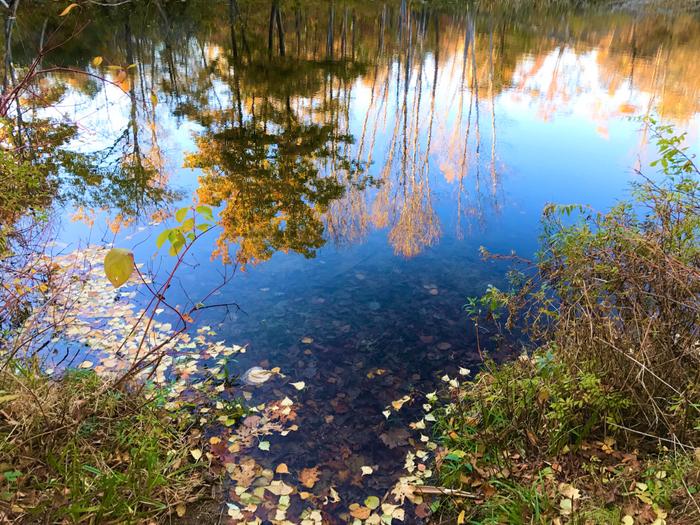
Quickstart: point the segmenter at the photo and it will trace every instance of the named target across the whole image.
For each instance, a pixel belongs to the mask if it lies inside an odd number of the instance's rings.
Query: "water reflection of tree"
[[[555,70],[550,88],[535,92],[529,86],[534,77],[546,76],[548,69],[541,66],[565,44],[575,52],[596,47],[602,70],[608,72],[611,90],[629,77],[637,88],[650,86],[657,100],[675,100],[669,93],[687,93],[683,107],[697,90],[687,76],[675,75],[685,83],[677,89],[668,89],[678,47],[697,40],[696,22],[669,25],[667,19],[642,23],[618,15],[601,20],[571,13],[543,15],[524,12],[507,18],[496,13],[470,13],[464,9],[437,9],[409,1],[377,3],[258,0],[254,1],[231,0],[215,4],[195,0],[185,3],[156,1],[119,9],[90,8],[96,21],[67,52],[67,62],[79,63],[101,53],[111,63],[129,64],[129,41],[138,73],[128,95],[137,99],[136,110],[139,132],[126,134],[119,146],[141,151],[145,160],[151,155],[149,131],[156,122],[147,104],[150,89],[158,91],[161,102],[177,115],[200,123],[211,136],[237,131],[244,136],[307,132],[288,128],[287,113],[295,127],[330,126],[333,130],[331,154],[316,161],[319,177],[334,179],[346,189],[341,196],[330,200],[320,219],[327,237],[338,243],[361,241],[371,226],[388,228],[396,252],[412,255],[436,241],[442,227],[433,208],[438,177],[445,178],[457,203],[456,231],[461,235],[463,226],[483,223],[488,214],[501,206],[497,140],[497,107],[493,102],[508,88],[507,97],[515,95],[542,103],[547,115],[568,105],[580,85],[565,71]],[[377,191],[347,185],[343,162],[351,158],[374,166],[384,185]],[[366,113],[354,117],[352,129],[361,124],[356,145],[336,138],[350,134],[350,100],[358,97],[359,84],[370,95]],[[133,37],[102,42],[105,32],[132,20]],[[110,183],[120,195],[119,180],[93,186],[94,194],[107,195]],[[144,176],[130,175],[132,187],[147,189]],[[146,172],[160,164],[155,157],[136,169]],[[533,20],[553,31],[533,31]],[[29,26],[41,27],[42,18],[32,13],[37,19]],[[687,65],[694,49],[686,46]],[[119,156],[127,164],[138,157]],[[564,74],[568,86],[555,76]],[[276,138],[267,146],[275,150]]]
[[[157,211],[177,199],[179,194],[168,187],[168,178],[165,172],[165,165],[158,141],[158,129],[155,115],[157,100],[153,87],[149,85],[149,76],[143,59],[145,54],[142,40],[134,31],[132,17],[126,17],[123,27],[123,68],[117,70],[115,77],[128,100],[128,117],[126,126],[109,147],[91,154],[92,168],[87,175],[68,173],[65,180],[71,181],[63,193],[83,207],[110,210],[122,217],[141,217]]]
[[[188,157],[188,165],[203,169],[198,195],[203,202],[223,206],[221,217],[223,232],[218,241],[218,253],[228,260],[230,244],[237,244],[236,259],[243,264],[268,259],[276,251],[294,251],[310,257],[325,244],[323,216],[331,203],[343,195],[346,185],[354,183],[357,172],[355,165],[342,154],[341,147],[352,140],[352,136],[339,134],[332,125],[302,121],[286,103],[280,109],[272,99],[258,101],[253,113],[242,122],[228,119],[223,111],[208,129],[197,138],[197,152]],[[331,161],[345,175],[341,178],[329,175],[325,168]]]
[[[88,209],[106,209],[122,216],[136,217],[157,210],[175,199],[178,195],[169,189],[158,144],[153,87],[147,87],[143,43],[143,19],[135,13],[126,13],[118,18],[123,30],[118,32],[117,45],[113,46],[110,67],[106,69],[80,64],[76,70],[87,70],[90,74],[72,73],[67,69],[61,69],[50,76],[41,75],[42,68],[56,69],[54,64],[64,67],[79,63],[86,52],[94,52],[85,41],[90,42],[90,32],[81,32],[83,23],[65,24],[43,12],[39,26],[41,30],[37,43],[26,44],[36,36],[22,32],[31,27],[31,19],[37,13],[24,10],[18,15],[22,23],[13,32],[14,18],[7,19],[5,35],[5,90],[15,81],[15,68],[23,69],[12,61],[13,38],[19,39],[22,52],[46,45],[52,51],[43,58],[34,81],[28,86],[27,95],[13,116],[16,129],[23,130],[27,139],[40,134],[47,121],[43,116],[48,110],[51,117],[48,122],[57,130],[71,129],[71,136],[63,136],[60,144],[31,141],[23,145],[24,155],[31,157],[46,157],[46,151],[52,151],[52,184],[60,200]],[[88,139],[102,134],[101,129],[91,129],[64,110],[63,96],[79,94],[98,105],[97,96],[106,83],[99,80],[100,76],[110,81],[109,87],[120,86],[129,102],[128,123],[109,147],[97,151]],[[133,19],[139,27],[133,31]],[[116,101],[108,99],[105,105]],[[151,40],[152,50],[156,44]]]

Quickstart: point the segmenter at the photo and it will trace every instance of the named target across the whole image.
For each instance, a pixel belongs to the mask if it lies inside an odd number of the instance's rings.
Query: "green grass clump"
[[[0,375],[0,513],[7,519],[28,522],[52,523],[56,522],[125,523],[142,522],[165,515],[178,505],[196,499],[205,483],[203,468],[191,461],[189,439],[190,416],[183,412],[166,411],[151,392],[113,390],[94,372],[85,370],[71,371],[54,381],[32,364],[13,362]]]
[[[680,447],[674,451],[659,442],[653,451],[644,440],[629,436],[620,425],[633,413],[630,399],[603,386],[605,382],[591,372],[581,370],[575,373],[550,350],[541,350],[500,366],[490,361],[473,381],[464,381],[437,410],[434,429],[440,450],[436,467],[436,485],[469,492],[473,498],[449,496],[433,503],[433,512],[439,516],[457,516],[462,523],[497,524],[544,523],[617,524],[628,515],[642,524],[667,517],[699,519],[700,461],[691,450]]]

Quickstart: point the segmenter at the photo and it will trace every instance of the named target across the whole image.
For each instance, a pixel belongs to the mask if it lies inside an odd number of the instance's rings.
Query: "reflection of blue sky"
[[[408,99],[408,116],[410,140],[414,140],[418,159],[425,155],[430,114],[433,110],[432,138],[427,172],[434,209],[439,219],[441,238],[424,256],[450,258],[484,245],[494,250],[532,252],[535,246],[540,213],[545,202],[582,203],[601,209],[624,197],[638,157],[647,163],[649,152],[642,139],[639,122],[631,119],[623,105],[633,106],[639,115],[654,105],[654,97],[623,82],[611,91],[598,66],[596,49],[577,54],[570,48],[554,50],[538,61],[526,55],[517,66],[510,87],[495,98],[497,187],[490,184],[491,110],[487,77],[480,73],[480,192],[474,191],[476,173],[474,113],[473,109],[469,150],[469,170],[464,179],[464,204],[480,211],[480,220],[459,219],[465,240],[458,240],[456,208],[460,151],[465,132],[471,92],[462,86],[462,48],[441,59],[434,102],[431,98],[435,57],[427,54],[422,65],[421,99],[416,120],[418,63],[412,63]],[[396,63],[378,75],[372,104],[371,78],[358,79],[352,86],[348,128],[358,141],[369,130],[377,133],[354,148],[363,148],[362,161],[371,153],[370,173],[379,177],[386,161],[403,95],[403,84],[399,85],[397,100],[397,75],[403,83],[403,68]],[[71,91],[61,103],[61,112],[80,123],[82,134],[75,149],[94,150],[105,148],[128,126],[131,99],[115,87],[108,85],[92,99]],[[193,137],[200,129],[198,124],[173,115],[165,96],[159,93],[156,124],[158,140],[171,186],[191,194],[196,190],[198,171],[182,168],[184,155],[195,148]],[[330,242],[320,253],[320,258],[361,258],[368,248],[374,256],[394,260],[393,252],[387,241],[388,229],[370,231],[363,240],[365,247],[348,245],[336,249]],[[293,254],[279,255],[248,273],[285,273],[291,267],[319,264]],[[86,225],[65,221],[61,241],[74,244],[88,237]],[[154,235],[146,220],[119,234],[123,244],[136,243],[145,235]],[[208,97],[214,107],[225,106],[231,99],[230,89],[221,82],[214,80]],[[110,237],[104,220],[97,220],[90,235],[92,241]],[[693,134],[690,139],[697,143],[698,115],[694,115],[685,125]],[[295,100],[295,107],[313,108],[314,100]],[[152,254],[152,246],[147,242],[140,248],[148,259]],[[400,163],[395,160],[393,174],[398,180]],[[367,200],[373,199],[377,192],[367,192]],[[205,258],[205,247],[201,247],[200,256]],[[487,57],[476,57],[485,63]]]

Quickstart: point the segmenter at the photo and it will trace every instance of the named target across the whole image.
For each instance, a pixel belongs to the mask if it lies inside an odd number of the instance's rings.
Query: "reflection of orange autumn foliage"
[[[236,260],[242,264],[269,259],[277,251],[294,251],[309,257],[325,244],[322,214],[326,212],[332,202],[344,194],[344,186],[335,177],[325,176],[320,169],[321,161],[331,153],[342,141],[329,126],[296,123],[292,118],[287,118],[286,129],[275,132],[271,123],[264,128],[255,124],[226,127],[217,132],[209,132],[197,139],[198,151],[186,159],[189,166],[204,169],[197,195],[203,203],[224,207],[219,216],[223,231],[217,242],[216,256],[220,256],[226,261],[230,260],[230,244],[237,244]]]
[[[127,71],[123,69],[119,69],[116,74],[112,75],[112,81],[122,89],[123,91],[128,92],[131,88],[131,80]]]
[[[75,211],[71,217],[72,222],[81,222],[85,224],[91,228],[94,224],[95,216],[95,212],[92,210],[87,210],[81,206]]]
[[[163,222],[168,219],[171,215],[171,213],[166,209],[160,209],[151,214],[151,219],[155,224],[159,224]]]
[[[120,213],[116,215],[113,219],[108,220],[108,226],[111,231],[116,234],[120,231],[122,227],[127,227],[135,221],[135,217],[126,217]]]
[[[437,218],[433,210],[429,199],[424,199],[419,190],[408,195],[400,211],[398,220],[389,233],[389,240],[396,252],[407,257],[412,257],[418,255],[427,247],[432,246],[439,237],[440,231]]]

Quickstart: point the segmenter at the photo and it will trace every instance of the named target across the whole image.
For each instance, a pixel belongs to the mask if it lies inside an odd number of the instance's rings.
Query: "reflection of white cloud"
[[[131,102],[127,94],[117,87],[104,82],[103,87],[93,98],[79,91],[69,89],[58,105],[39,111],[38,116],[43,118],[47,117],[59,120],[64,120],[77,124],[79,131],[79,135],[69,146],[77,151],[86,152],[99,150],[109,147],[128,125],[130,106]]]
[[[513,75],[511,88],[501,95],[500,102],[504,109],[517,108],[526,105],[536,108],[541,118],[547,120],[562,114],[570,114],[595,122],[599,133],[605,136],[611,119],[643,114],[654,104],[654,97],[652,93],[635,89],[627,81],[614,88],[604,76],[600,68],[598,51],[594,50],[584,53],[578,53],[570,48],[561,48],[553,50],[543,57],[526,57],[517,64]]]

